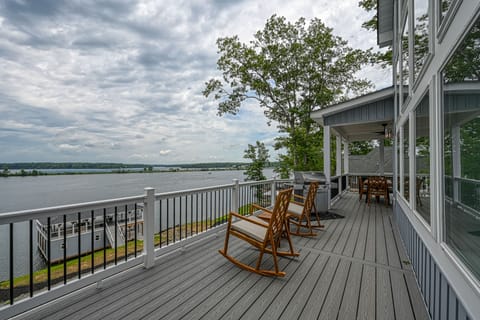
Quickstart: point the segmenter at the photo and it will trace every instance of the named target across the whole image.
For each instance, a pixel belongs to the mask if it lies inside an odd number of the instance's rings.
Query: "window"
[[[422,68],[429,53],[429,17],[428,12],[429,4],[429,0],[415,0],[414,5],[414,21],[415,25],[414,36],[414,79],[416,80]]]
[[[415,181],[415,196],[416,210],[426,222],[430,224],[430,153],[429,122],[430,118],[429,113],[429,96],[427,92],[415,110]]]
[[[401,53],[402,63],[402,83],[405,87],[409,85],[409,55],[408,50],[409,52],[408,45],[408,15],[407,17],[404,26],[404,27],[401,40],[402,55]],[[405,97],[405,93],[409,94],[407,93],[409,92],[402,92]]]
[[[401,60],[399,59],[397,60],[396,61],[396,67],[395,74],[396,77],[395,82],[397,95],[396,97],[398,104],[397,111],[397,115],[399,115],[399,110],[403,103],[402,94],[403,88],[400,86],[402,85],[401,80],[401,71],[402,73],[401,66]]]
[[[396,186],[397,184],[397,191],[399,194],[401,189],[400,184],[401,186],[400,179],[400,174],[401,166],[400,168],[401,151],[400,144],[401,144],[399,131],[396,135],[397,147],[397,181]]]
[[[452,1],[453,0],[439,0],[440,4],[440,22],[442,22],[446,15],[451,5]]]
[[[408,202],[409,198],[409,124],[408,119],[403,126],[403,182],[403,195],[404,197]]]
[[[480,75],[478,71],[478,58],[480,54],[480,18],[468,33],[442,71],[443,79],[443,94],[444,152],[443,156],[444,166],[444,193],[445,241],[476,277],[480,279],[480,260],[477,255],[480,250]]]

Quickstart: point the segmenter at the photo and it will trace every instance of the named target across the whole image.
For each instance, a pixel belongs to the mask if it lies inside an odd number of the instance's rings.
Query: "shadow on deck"
[[[90,287],[18,317],[32,319],[116,319],[120,318],[137,319],[218,319],[222,318],[239,319],[428,319],[429,317],[392,217],[392,209],[380,204],[366,205],[363,201],[359,202],[357,194],[349,193],[338,201],[331,211],[345,216],[345,219],[324,220],[325,229],[312,238],[293,237],[295,247],[302,254],[297,259],[280,258],[281,269],[287,273],[286,278],[273,278],[263,277],[243,270],[230,263],[216,251],[223,246],[224,230],[184,250],[160,258],[153,269],[135,268],[104,282],[101,289]],[[231,237],[231,252],[241,256],[243,261],[254,260],[258,255],[245,244]]]

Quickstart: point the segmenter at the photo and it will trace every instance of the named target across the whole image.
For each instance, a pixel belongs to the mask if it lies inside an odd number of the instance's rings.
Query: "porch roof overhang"
[[[385,128],[389,129],[393,131],[394,113],[394,90],[393,86],[356,98],[346,101],[312,113],[311,118],[323,126],[329,126],[338,135],[349,141],[362,141],[383,138]]]

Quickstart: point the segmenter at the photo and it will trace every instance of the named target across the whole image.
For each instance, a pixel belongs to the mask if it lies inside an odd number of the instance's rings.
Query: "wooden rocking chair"
[[[285,223],[287,210],[292,191],[292,189],[287,189],[279,192],[273,209],[271,212],[271,218],[268,223],[257,218],[253,217],[248,217],[242,216],[234,212],[230,212],[228,219],[228,223],[224,245],[224,249],[218,252],[226,257],[229,261],[246,270],[267,276],[285,276],[285,272],[279,271],[278,265],[277,256],[292,255],[299,255],[288,252],[277,251]],[[227,253],[230,235],[235,236],[245,241],[259,249],[259,255],[255,268],[234,258]],[[274,264],[274,270],[268,269],[261,269],[261,264],[264,253],[268,253],[272,255]],[[238,221],[232,221],[232,217],[238,218]]]
[[[287,210],[287,215],[288,221],[296,226],[296,231],[290,231],[290,233],[295,235],[302,236],[316,236],[316,232],[313,232],[313,228],[322,228],[325,226],[320,223],[320,219],[317,211],[315,207],[315,199],[319,184],[318,182],[311,182],[309,188],[309,190],[306,197],[298,195],[293,194],[294,200],[291,201]],[[313,208],[316,216],[317,225],[313,226],[311,223],[310,216],[312,212]],[[308,232],[301,232],[301,228],[308,229]],[[296,202],[295,199],[299,199],[303,202]]]

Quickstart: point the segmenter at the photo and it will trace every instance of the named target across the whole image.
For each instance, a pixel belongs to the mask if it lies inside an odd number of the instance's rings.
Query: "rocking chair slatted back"
[[[279,241],[282,233],[287,211],[288,208],[292,190],[290,188],[290,191],[286,190],[280,191],[276,199],[275,205],[272,214],[270,223],[270,227],[268,232],[272,232],[272,234],[274,241]]]

